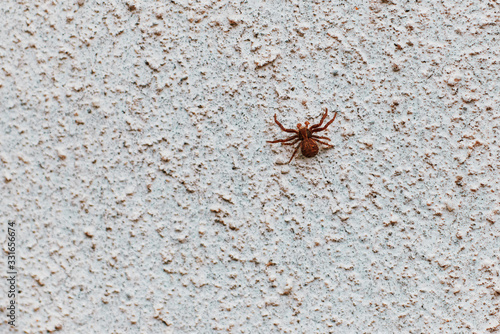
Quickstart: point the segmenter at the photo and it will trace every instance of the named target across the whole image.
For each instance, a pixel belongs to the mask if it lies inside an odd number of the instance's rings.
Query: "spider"
[[[317,143],[330,147],[334,146],[319,140],[320,139],[331,140],[327,137],[314,135],[314,133],[326,130],[329,125],[336,119],[337,111],[332,119],[325,126],[321,127],[328,113],[328,109],[325,107],[325,113],[321,119],[320,123],[313,125],[309,128],[309,122],[305,121],[305,127],[302,127],[302,124],[297,124],[298,130],[290,129],[286,129],[277,119],[276,114],[274,115],[274,119],[277,125],[285,132],[294,133],[291,137],[282,140],[266,141],[269,143],[282,143],[282,145],[293,145],[300,142],[293,153],[288,163],[289,164],[300,148],[303,155],[308,158],[313,157],[318,153],[319,149]],[[293,140],[291,143],[285,143]]]

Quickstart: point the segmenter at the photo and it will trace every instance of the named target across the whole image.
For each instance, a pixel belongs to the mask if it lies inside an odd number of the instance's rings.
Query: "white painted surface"
[[[21,332],[104,333],[479,333],[500,331],[500,202],[499,187],[500,5],[495,1],[344,2],[313,1],[165,1],[8,1],[0,8],[0,118],[1,217],[16,221],[19,227]],[[325,107],[340,114],[326,133],[336,146],[308,160],[300,155],[289,165],[285,165],[293,149],[264,142],[285,136],[272,121],[274,113],[285,126],[319,120]],[[0,293],[1,306],[7,303],[6,293]],[[8,328],[4,317],[1,332]]]

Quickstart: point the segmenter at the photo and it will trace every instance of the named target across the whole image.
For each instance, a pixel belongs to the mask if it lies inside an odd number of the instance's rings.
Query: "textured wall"
[[[188,1],[7,1],[0,7],[0,179],[2,227],[10,219],[18,223],[20,330],[29,333],[326,333],[480,333],[500,331],[500,139],[500,4],[496,1],[368,1]],[[334,146],[309,159],[299,155],[287,166],[293,147],[265,142],[286,136],[273,122],[274,113],[286,127],[320,119],[325,107],[339,114],[326,133]],[[6,284],[0,284],[0,310],[5,314]],[[7,331],[7,318],[1,318],[0,331]],[[4,273],[6,257],[3,252],[0,272]]]

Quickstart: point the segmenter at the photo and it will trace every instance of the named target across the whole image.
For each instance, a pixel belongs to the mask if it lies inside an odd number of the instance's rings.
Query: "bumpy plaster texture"
[[[0,7],[0,173],[2,227],[9,219],[18,223],[20,331],[28,333],[378,333],[480,333],[500,331],[500,200],[499,196],[500,6],[498,1],[240,1],[7,1]],[[319,120],[325,107],[340,114],[326,133],[335,147],[308,159],[300,155],[287,166],[293,147],[266,144],[266,140],[286,137],[273,122],[274,113],[286,127]],[[3,282],[0,299],[3,315],[7,299]],[[4,317],[0,326],[2,333],[9,328]]]

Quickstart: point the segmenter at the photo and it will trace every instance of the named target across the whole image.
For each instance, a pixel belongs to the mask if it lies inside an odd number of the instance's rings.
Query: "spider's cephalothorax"
[[[282,143],[282,145],[292,145],[299,143],[288,163],[290,163],[300,147],[302,154],[306,157],[314,157],[318,152],[319,150],[317,142],[329,147],[333,147],[333,146],[318,139],[331,140],[327,137],[315,136],[314,133],[326,130],[329,125],[335,120],[337,114],[336,112],[332,120],[328,122],[325,126],[321,127],[325,118],[327,117],[328,111],[325,107],[325,113],[319,123],[309,127],[310,123],[306,121],[304,128],[300,122],[297,126],[298,130],[284,128],[282,124],[277,119],[276,114],[274,115],[274,119],[277,125],[285,132],[294,133],[291,137],[282,140],[266,141],[269,143]],[[287,142],[294,140],[288,144]]]

